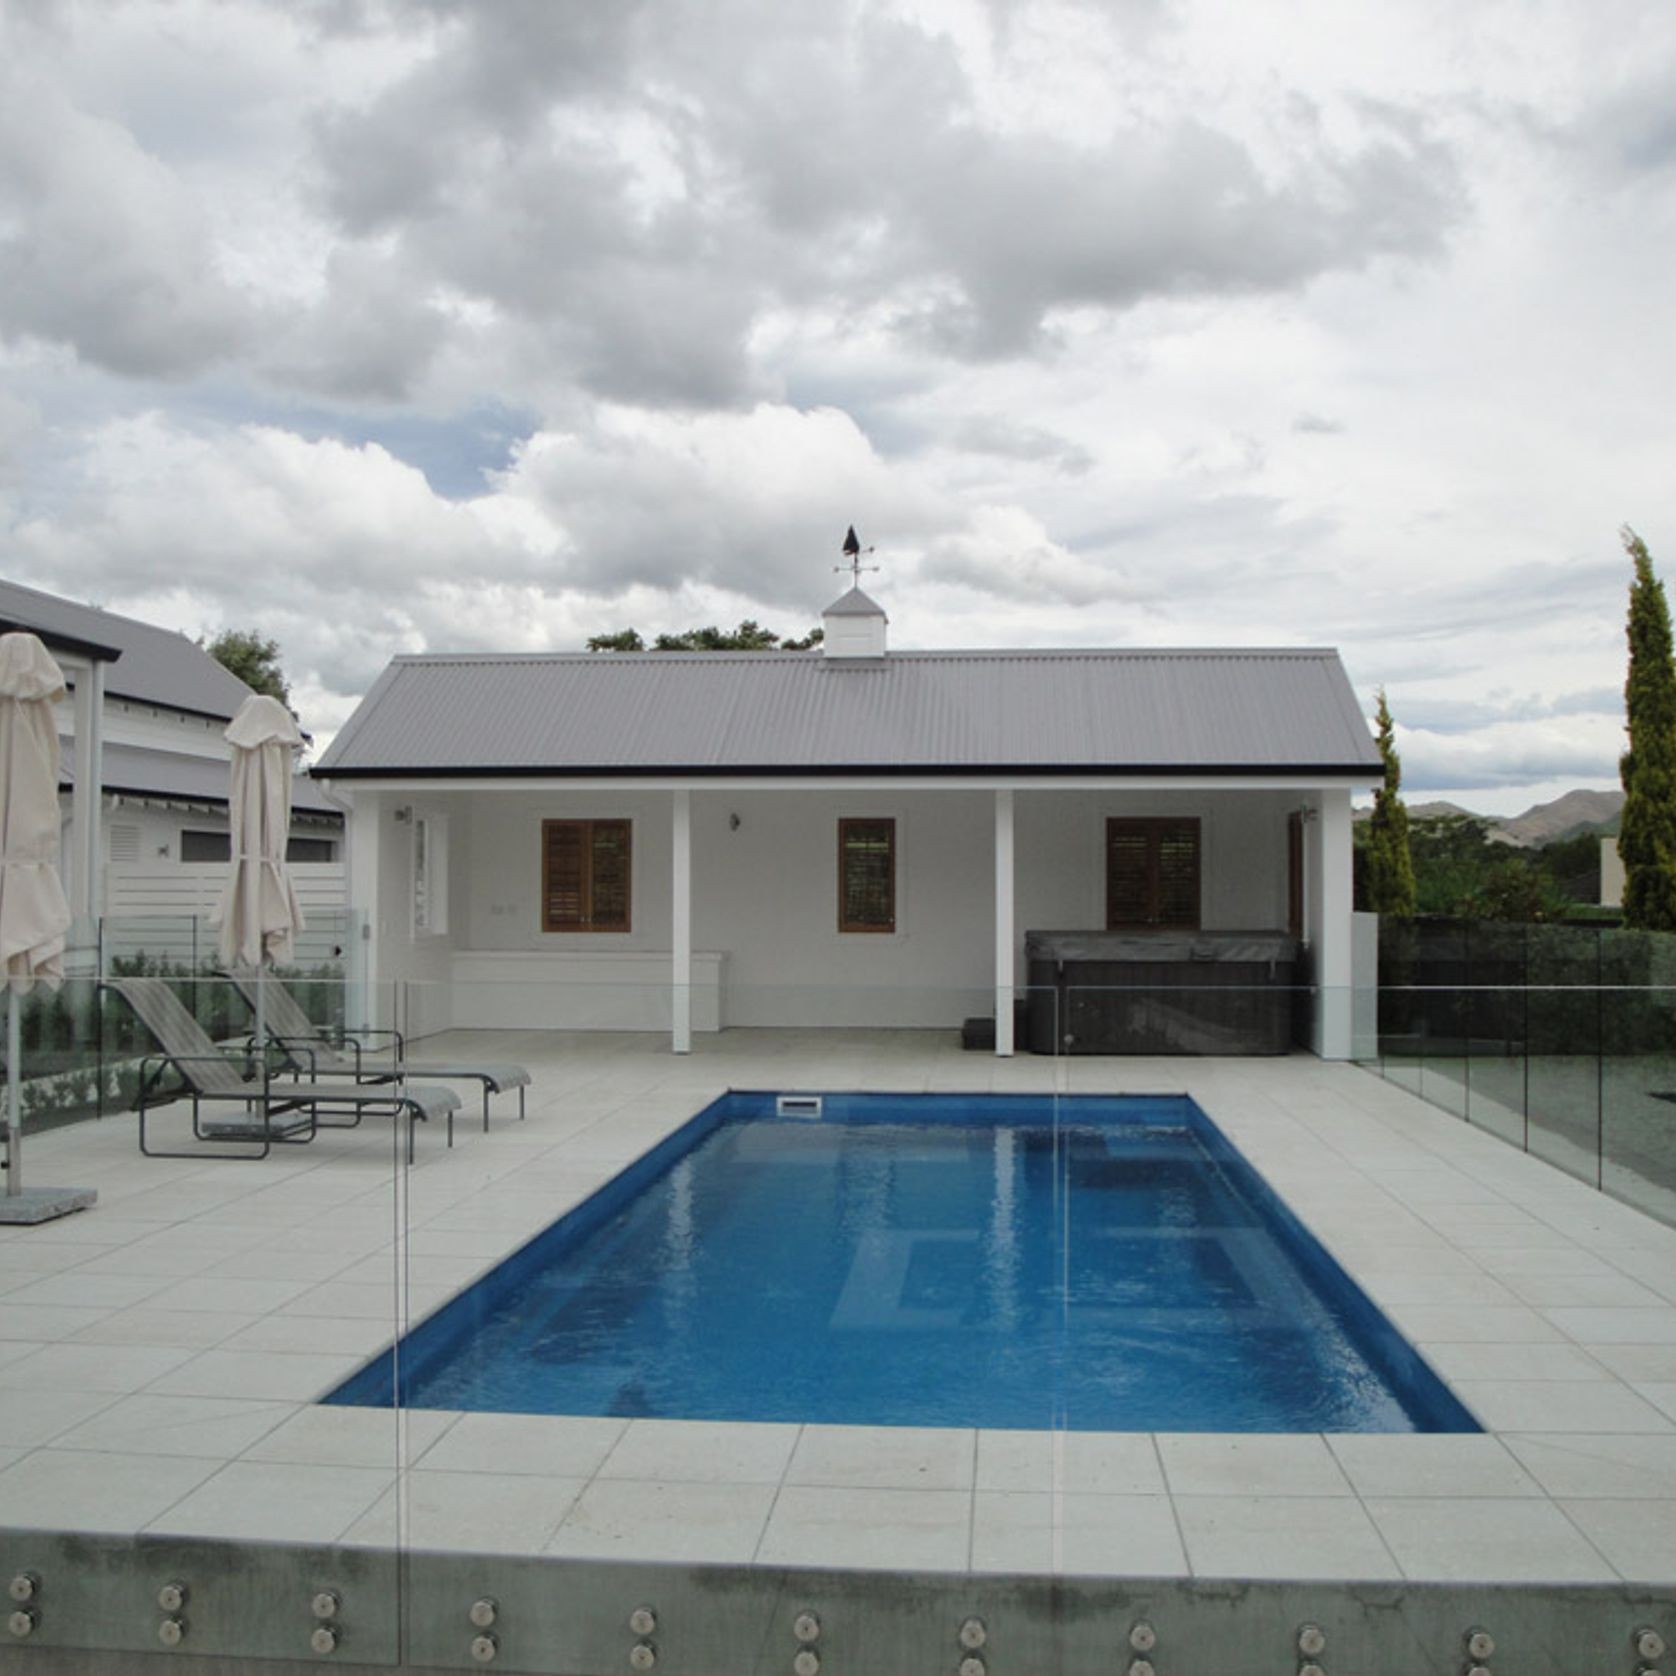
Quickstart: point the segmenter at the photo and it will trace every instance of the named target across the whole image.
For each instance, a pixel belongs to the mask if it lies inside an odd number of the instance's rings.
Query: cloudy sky
[[[1627,521],[1676,579],[1676,7],[1659,0],[719,0],[0,0],[0,575],[197,633],[253,626],[279,640],[305,721],[324,740],[396,651],[578,647],[594,632],[757,620],[801,634],[841,586],[832,569],[848,522],[872,544],[896,646],[1337,644],[1369,709],[1382,683],[1399,718],[1408,792],[1510,813],[1571,786],[1613,784],[1620,745]]]

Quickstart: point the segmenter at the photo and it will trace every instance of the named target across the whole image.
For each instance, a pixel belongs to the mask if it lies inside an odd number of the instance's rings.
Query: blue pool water
[[[773,1095],[730,1093],[412,1332],[399,1345],[401,1400],[410,1406],[538,1413],[937,1426],[1189,1431],[1475,1431],[1473,1419],[1189,1098],[827,1095],[821,1118],[776,1118]],[[392,1404],[397,1360],[387,1351],[328,1398],[331,1403]]]

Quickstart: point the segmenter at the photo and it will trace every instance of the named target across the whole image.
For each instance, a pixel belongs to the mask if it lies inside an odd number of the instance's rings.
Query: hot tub
[[[1033,1052],[1092,1054],[1274,1055],[1288,1052],[1294,1040],[1294,1002],[1306,980],[1302,945],[1288,933],[1267,931],[1029,931],[1024,942],[1030,990],[1028,1044]]]

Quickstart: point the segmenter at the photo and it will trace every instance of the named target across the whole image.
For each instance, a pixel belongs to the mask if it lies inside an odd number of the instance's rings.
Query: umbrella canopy
[[[71,916],[56,867],[61,835],[58,798],[59,742],[52,706],[66,694],[64,674],[34,634],[15,632],[0,636],[0,966],[13,993],[26,993],[39,977],[56,989],[62,978],[62,958]]]
[[[253,694],[242,706],[224,733],[233,747],[230,806],[231,868],[220,906],[211,921],[220,927],[219,953],[224,966],[258,967],[266,960],[289,959],[294,935],[305,923],[284,861],[290,821],[293,752],[304,743],[293,716],[276,698]]]

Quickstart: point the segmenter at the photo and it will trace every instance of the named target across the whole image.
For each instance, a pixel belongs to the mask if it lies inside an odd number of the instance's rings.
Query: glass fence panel
[[[1564,926],[1527,927],[1529,950],[1529,984],[1527,1008],[1529,1150],[1570,1173],[1598,1184],[1602,1025],[1604,1010],[1598,935]]]
[[[1525,1048],[1528,1023],[1524,979],[1528,958],[1527,927],[1489,923],[1465,927],[1465,976],[1469,983],[1462,996],[1466,1022],[1465,1115],[1474,1123],[1521,1147],[1525,1144],[1526,1110]]]
[[[1601,978],[1606,987],[1602,1010],[1601,1125],[1601,1186],[1615,1195],[1676,1224],[1676,986],[1676,962],[1667,937],[1611,929],[1601,934]]]

